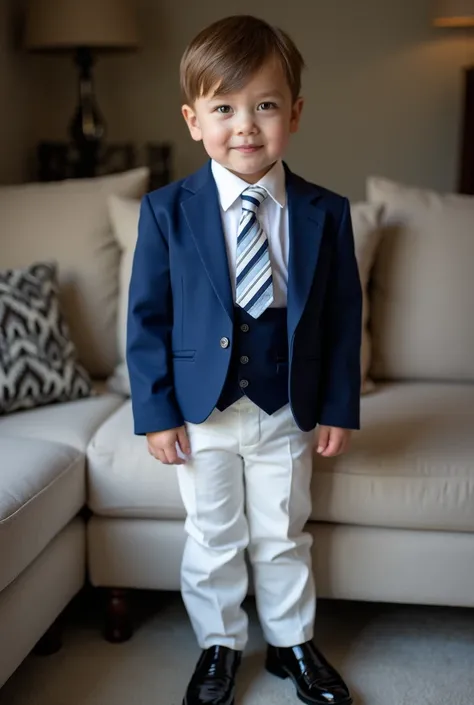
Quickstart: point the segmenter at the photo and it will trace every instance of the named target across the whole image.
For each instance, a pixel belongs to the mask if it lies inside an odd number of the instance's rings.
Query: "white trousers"
[[[187,463],[178,467],[180,490],[187,514],[186,525],[187,538],[181,572],[182,595],[200,647],[204,649],[216,644],[243,651],[247,640],[248,621],[241,605],[247,593],[248,585],[246,550],[252,566],[257,608],[264,635],[270,645],[285,647],[300,644],[312,638],[316,603],[310,553],[312,537],[303,531],[311,510],[310,486],[312,466],[313,432],[301,432],[293,419],[289,405],[270,416],[244,397],[223,412],[215,410],[203,424],[186,424],[191,446],[191,456]]]

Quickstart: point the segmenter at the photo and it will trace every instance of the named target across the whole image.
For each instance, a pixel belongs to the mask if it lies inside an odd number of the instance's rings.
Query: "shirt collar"
[[[226,211],[232,206],[249,184],[237,176],[217,162],[212,160],[211,165],[212,171],[218,191],[220,202],[224,211]],[[286,196],[285,173],[282,161],[278,160],[270,170],[257,184],[265,189],[276,204],[283,208],[286,203]]]

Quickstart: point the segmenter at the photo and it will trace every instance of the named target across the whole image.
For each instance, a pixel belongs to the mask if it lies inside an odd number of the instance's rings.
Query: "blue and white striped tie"
[[[258,220],[257,215],[258,208],[268,195],[263,187],[253,186],[244,190],[241,196],[242,200],[242,213],[239,225],[237,241],[236,276],[236,303],[254,318],[258,318],[268,307],[273,301],[273,285],[268,240],[266,235]]]

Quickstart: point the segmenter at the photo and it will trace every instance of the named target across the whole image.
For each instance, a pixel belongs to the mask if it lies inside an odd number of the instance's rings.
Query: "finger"
[[[182,465],[185,461],[178,456],[175,444],[173,444],[165,446],[163,449],[166,457],[167,463],[168,464]]]
[[[342,446],[342,438],[336,434],[332,434],[329,440],[329,442],[326,448],[321,454],[325,457],[333,457],[340,454]]]
[[[191,453],[191,449],[189,439],[185,427],[180,427],[177,432],[179,446],[183,454],[188,455]]]
[[[339,452],[344,453],[346,453],[348,450],[350,446],[351,441],[350,436],[346,436],[343,442],[341,451]]]
[[[344,432],[342,439],[341,447],[339,453],[340,454],[346,453],[348,450],[351,444],[351,438],[352,436],[350,432]]]
[[[319,429],[318,433],[317,452],[322,454],[328,445],[330,433],[329,432],[329,428],[322,425]]]
[[[147,444],[149,454],[155,458],[157,458],[157,454],[161,451],[160,450],[159,448],[154,448],[149,442],[148,445]]]
[[[165,454],[163,450],[159,449],[154,453],[154,455],[155,459],[159,460],[161,463],[166,464],[167,464],[167,462]]]

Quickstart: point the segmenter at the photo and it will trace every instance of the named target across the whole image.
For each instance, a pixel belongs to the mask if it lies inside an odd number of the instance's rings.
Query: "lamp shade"
[[[84,47],[96,49],[131,49],[138,46],[138,31],[136,19],[130,0],[29,0],[27,5],[24,42],[26,48],[32,50],[63,50]]]
[[[438,0],[435,4],[434,17],[433,21],[436,26],[445,27],[474,27],[474,0]]]

